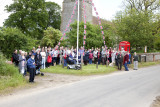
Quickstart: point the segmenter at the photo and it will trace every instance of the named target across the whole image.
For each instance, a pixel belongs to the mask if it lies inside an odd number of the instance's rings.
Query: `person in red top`
[[[47,58],[47,67],[49,68],[52,63],[52,57],[50,53],[49,56]]]
[[[99,48],[97,54],[98,64],[102,63],[101,62],[101,53]]]
[[[112,57],[111,59],[112,55],[111,57],[112,53],[112,49],[110,47],[109,52],[109,62],[112,63]]]
[[[90,48],[89,53],[89,64],[92,64],[93,54]]]
[[[126,52],[124,58],[124,60],[123,65],[124,63],[125,71],[129,71],[127,65],[127,64],[129,60],[129,56]]]

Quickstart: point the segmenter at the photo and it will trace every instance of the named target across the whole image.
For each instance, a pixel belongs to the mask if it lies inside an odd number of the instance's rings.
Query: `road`
[[[102,76],[98,76],[98,77],[78,82],[65,85],[60,87],[52,88],[41,90],[37,90],[36,92],[26,93],[19,95],[0,99],[0,107],[149,107],[156,96],[160,95],[160,65],[151,67],[143,68],[142,68],[136,71],[134,71],[130,70],[129,72],[119,71],[119,72],[108,75]]]

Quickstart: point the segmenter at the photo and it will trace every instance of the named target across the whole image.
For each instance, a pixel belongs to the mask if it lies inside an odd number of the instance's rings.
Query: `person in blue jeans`
[[[125,71],[129,71],[128,66],[127,65],[129,60],[129,56],[127,52],[124,57],[124,63]]]

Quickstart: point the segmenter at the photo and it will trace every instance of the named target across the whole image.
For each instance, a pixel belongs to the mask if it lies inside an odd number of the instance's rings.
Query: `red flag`
[[[96,7],[94,7],[95,12],[96,11]]]
[[[85,40],[83,44],[85,45]]]
[[[104,39],[105,39],[104,35],[103,38]]]
[[[86,36],[84,36],[84,39],[86,39]]]
[[[72,20],[73,16],[73,14],[71,17]]]
[[[63,36],[61,39],[62,42],[63,38]]]
[[[100,26],[101,25],[101,21],[99,21]]]
[[[60,45],[60,42],[57,44]]]
[[[94,6],[94,3],[92,3],[92,6]]]
[[[98,12],[96,12],[96,15],[98,15]]]
[[[102,31],[102,34],[104,34],[104,31]]]
[[[76,7],[76,5],[74,8],[75,11]]]
[[[86,29],[86,25],[84,25],[84,29]]]
[[[101,29],[104,29],[102,28],[104,27],[100,26]]]
[[[86,30],[84,30],[84,34],[86,34]]]
[[[105,45],[105,40],[104,43]]]

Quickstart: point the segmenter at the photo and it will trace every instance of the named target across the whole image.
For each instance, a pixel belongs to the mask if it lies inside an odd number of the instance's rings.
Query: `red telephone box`
[[[123,41],[119,43],[119,51],[122,51],[124,48],[124,51],[129,51],[130,53],[130,43],[127,41]]]

